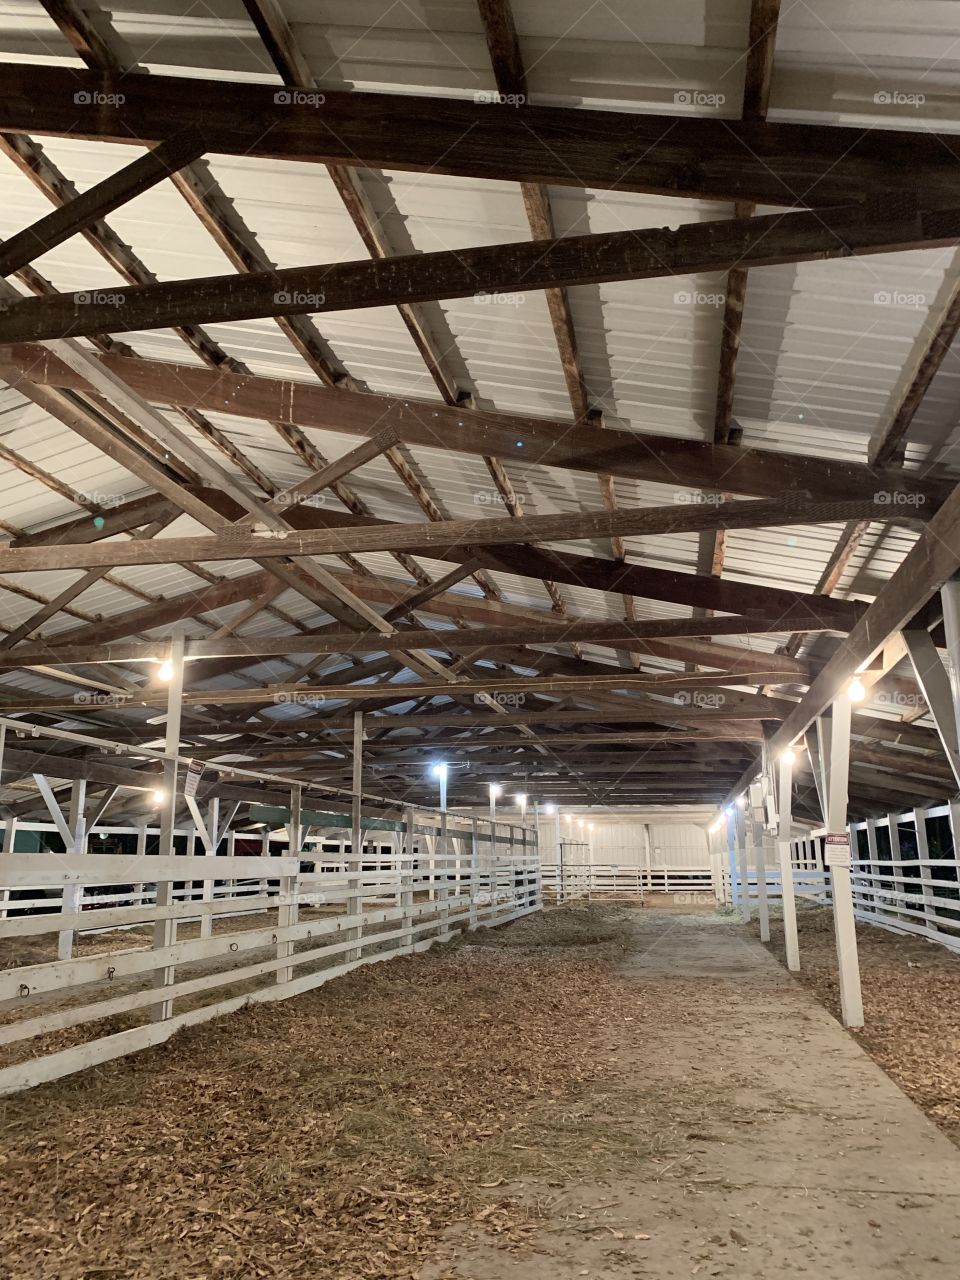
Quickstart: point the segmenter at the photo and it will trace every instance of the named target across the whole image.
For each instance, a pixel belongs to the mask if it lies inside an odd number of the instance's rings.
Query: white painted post
[[[765,845],[765,807],[762,783],[756,782],[749,787],[750,809],[750,817],[749,830],[753,851],[757,885],[760,938],[762,942],[769,942],[769,908],[767,888]]]
[[[235,843],[236,845],[236,832],[232,827],[226,834],[226,856],[231,860],[235,858],[236,854]],[[238,889],[239,888],[231,863],[230,877],[229,875],[230,896],[235,898],[239,896]]]
[[[438,938],[442,943],[450,938],[449,921],[449,877],[451,858],[451,843],[448,827],[446,775],[441,777],[440,792],[440,831],[436,847],[437,857],[434,866],[434,883],[436,887],[435,897],[440,924]]]
[[[403,954],[411,953],[413,947],[413,936],[412,932],[413,920],[414,894],[413,886],[415,879],[414,865],[415,853],[415,812],[412,806],[407,805],[404,810],[404,828],[402,834],[403,860],[402,866],[400,903],[403,913],[400,923],[404,933],[399,950]]]
[[[779,764],[778,828],[778,844],[787,967],[792,971],[799,971],[800,965],[795,895],[790,840],[792,817],[792,762],[781,757]]]
[[[854,1028],[863,1026],[863,1009],[850,866],[834,865],[830,869],[843,1025]],[[847,816],[851,707],[850,694],[845,690],[837,696],[833,705],[829,755],[826,774],[828,833],[841,834],[847,831]]]
[[[743,808],[738,803],[735,813],[739,869],[741,918],[744,923],[749,923],[751,916],[751,909],[746,837],[746,797]]]
[[[895,900],[895,908],[897,919],[911,924],[910,916],[904,913],[903,908],[909,905],[907,895],[905,878],[902,864],[903,860],[900,842],[900,833],[897,813],[893,812],[887,815],[887,822]]]
[[[363,712],[355,712],[353,719],[351,862],[348,872],[348,893],[346,907],[348,916],[361,916],[363,908],[362,883],[363,842],[362,815]],[[360,961],[362,951],[359,946],[346,951],[345,962]],[[360,942],[363,930],[361,924],[347,932],[347,937]]]
[[[219,846],[219,832],[220,812],[219,799],[214,798],[209,801],[207,821],[207,829],[211,845],[210,854],[215,856]],[[202,912],[200,916],[198,937],[203,938],[208,938],[212,936],[213,915],[209,912]],[[202,881],[201,902],[212,902],[213,896],[214,881],[211,879]]]
[[[469,909],[469,929],[474,930],[477,926],[477,899],[479,872],[479,841],[478,820],[475,815],[471,820],[470,844]]]
[[[270,855],[270,831],[269,822],[264,827],[261,837],[261,841],[260,856],[265,859],[269,859]],[[269,886],[269,877],[267,876],[259,880],[258,891],[261,896],[267,895]]]
[[[165,728],[164,795],[160,807],[160,830],[159,853],[161,857],[172,857],[175,853],[174,833],[177,801],[178,769],[176,757],[179,753],[183,682],[185,635],[183,624],[177,624],[172,631],[169,656],[172,672],[168,687],[166,724]],[[176,919],[155,919],[153,950],[159,950],[172,946],[176,939],[177,928]],[[172,905],[173,882],[157,880],[156,903],[158,909]],[[173,1000],[163,999],[151,1007],[152,1021],[163,1021],[173,1015]],[[153,978],[154,986],[160,988],[172,985],[175,980],[175,967],[167,966],[154,971]]]
[[[146,857],[147,835],[148,822],[146,818],[141,818],[137,825],[137,832],[136,855],[138,859]],[[138,907],[144,905],[144,881],[134,885],[134,895],[133,899],[134,905]]]
[[[960,580],[954,578],[944,584],[940,590],[946,645],[944,661],[949,679],[955,719],[960,737]]]
[[[297,923],[298,917],[297,894],[300,874],[293,876],[285,876],[280,879],[280,891],[277,921],[278,931],[286,929]],[[302,786],[295,784],[290,789],[288,828],[288,856],[299,858],[302,841],[301,803],[302,797]],[[282,939],[277,943],[276,956],[279,961],[288,959],[294,955],[294,940]],[[277,970],[276,980],[277,984],[289,983],[294,977],[294,966],[285,966]]]
[[[733,907],[737,906],[739,902],[739,896],[737,890],[737,844],[736,833],[737,829],[736,814],[736,804],[730,806],[726,814],[727,862],[727,878],[729,885],[726,905]]]
[[[2,855],[13,854],[14,850],[17,822],[17,818],[10,814],[5,821],[2,849]],[[0,920],[6,919],[8,914],[7,907],[10,891],[4,888],[0,893]]]
[[[488,921],[492,919],[496,912],[498,884],[497,841],[497,823],[494,817],[490,819],[490,847],[488,884],[489,892]]]
[[[72,784],[67,819],[71,839],[66,842],[66,854],[82,854],[86,852],[85,808],[86,796],[86,780],[75,780]],[[65,886],[62,892],[61,912],[65,915],[75,915],[81,910],[83,883],[75,883]],[[72,959],[75,931],[71,928],[58,932],[58,959],[67,960]]]
[[[5,820],[2,853],[13,853],[13,842],[16,825],[16,820],[11,813]],[[6,919],[8,914],[7,908],[10,892],[6,887],[0,890],[0,921]],[[6,741],[6,725],[0,725],[0,781],[3,776],[3,763]]]
[[[930,884],[931,872],[928,863],[930,855],[926,824],[926,811],[918,807],[913,812],[916,834],[917,852],[923,900],[924,922],[928,930],[934,933],[938,932],[936,905],[933,900],[937,894]]]

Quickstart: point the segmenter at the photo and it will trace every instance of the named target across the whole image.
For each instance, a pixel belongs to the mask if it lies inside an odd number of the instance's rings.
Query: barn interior
[[[935,955],[937,997],[958,991],[960,813],[960,347],[960,26],[949,4],[805,0],[400,1],[216,0],[12,0],[0,9],[0,1089],[33,1125],[81,1106],[76,1132],[99,1132],[98,1087],[125,1108],[131,1071],[168,1072],[211,1051],[239,1073],[228,1029],[242,1013],[265,1043],[348,1015],[373,1043],[396,966],[472,999],[460,946],[492,965],[525,958],[514,995],[527,1027],[540,1024],[530,974],[569,993],[531,1090],[593,1078],[573,1028],[621,1012],[660,983],[690,1002],[667,1037],[701,1014],[710,984],[733,983],[743,939],[755,949],[742,977],[768,1022],[757,1061],[774,1063],[778,1011],[807,999],[822,1045],[856,1079],[853,1032],[886,1024],[857,935]],[[447,1273],[433,1260],[435,1205],[413,1174],[363,1169],[322,1208],[361,1243],[319,1234],[301,1258],[271,1218],[230,1239],[159,1216],[182,1242],[164,1274],[469,1277],[500,1276],[505,1257],[458,1252]],[[60,1209],[55,1230],[18,1225],[11,1276],[154,1276],[149,1225],[64,1246]],[[898,1165],[927,1215],[912,1233],[916,1277],[943,1274],[923,1241],[949,1229],[930,1162],[879,1137],[842,1194]],[[821,920],[830,928],[832,977],[810,979],[846,1032],[754,947],[767,943],[796,977]],[[872,1275],[889,1261],[868,1229],[845,1264],[838,1237],[809,1261],[823,1277]],[[690,1241],[642,1229],[636,1199],[609,1230],[630,1245],[698,1266]],[[926,1126],[941,1170],[956,1172],[956,1151],[870,1063],[874,1105]],[[411,993],[410,1054],[439,1018],[456,1061],[473,1061],[477,1038]],[[510,1268],[537,1280],[527,1217],[499,1206]],[[738,1275],[764,1275],[798,1243],[777,1219],[777,1256],[736,1244]],[[523,1177],[502,1153],[470,1169],[471,1185],[494,1188]],[[632,1274],[625,1261],[572,1251],[569,1274]],[[708,1240],[719,1216],[751,1213],[719,1199],[694,1222]],[[931,1113],[889,1047],[880,1064]],[[390,1233],[357,1189],[376,1177]],[[580,1156],[559,1145],[546,1159],[572,1170]],[[633,1147],[602,1170],[637,1169]],[[461,1101],[473,1133],[493,1123]],[[587,1007],[605,983],[606,1013]]]

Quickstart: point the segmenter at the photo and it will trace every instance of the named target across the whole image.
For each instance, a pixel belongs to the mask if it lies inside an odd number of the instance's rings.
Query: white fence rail
[[[175,856],[108,854],[7,853],[0,857],[0,889],[5,917],[0,920],[0,1096],[166,1041],[177,1030],[255,1003],[303,993],[362,964],[424,950],[460,930],[507,923],[541,907],[541,878],[535,838],[518,828],[449,817],[445,839],[431,816],[417,815],[394,833],[382,833],[355,858],[339,836],[336,856],[310,851],[300,856]],[[50,1052],[46,1036],[82,1026],[83,1042]],[[70,958],[56,960],[58,937],[71,936]],[[96,1028],[107,1018],[130,1023],[121,1030]],[[39,946],[51,956],[31,964]]]
[[[541,866],[544,899],[548,902],[562,902],[576,899],[642,901],[645,893],[704,893],[715,895],[716,888],[714,874],[710,867],[648,867],[595,863],[565,863],[562,868],[556,863],[546,863]]]
[[[898,933],[921,936],[960,953],[960,865],[957,858],[960,805],[947,804],[850,823],[851,877],[855,918]],[[818,902],[830,903],[830,871],[824,866],[822,834],[794,839],[789,843],[796,895]],[[743,889],[736,858],[725,860],[723,878],[728,902],[740,903]],[[767,851],[766,887],[769,898],[781,897],[780,875],[775,852]],[[757,871],[750,867],[746,886],[749,899],[757,898]]]

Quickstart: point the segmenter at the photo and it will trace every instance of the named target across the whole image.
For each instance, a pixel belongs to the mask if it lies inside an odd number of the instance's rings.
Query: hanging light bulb
[[[161,663],[157,674],[160,680],[167,682],[171,680],[173,676],[173,663],[169,658]]]
[[[858,702],[863,701],[866,695],[866,689],[859,677],[854,677],[848,688],[848,696],[852,702]]]
[[[791,748],[788,748],[781,753],[781,761],[786,764],[792,765],[795,761],[796,757],[795,751]]]

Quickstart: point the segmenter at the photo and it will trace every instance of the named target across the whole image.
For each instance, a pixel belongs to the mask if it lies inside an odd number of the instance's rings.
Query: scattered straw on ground
[[[515,1197],[506,1182],[527,1177],[556,1181],[634,1168],[657,1151],[617,1125],[609,1054],[627,1019],[640,1020],[648,1000],[610,970],[630,934],[630,910],[592,907],[532,916],[504,930],[480,931],[441,950],[377,964],[289,1002],[260,1007],[181,1033],[165,1046],[0,1102],[0,1277],[74,1280],[196,1280],[239,1276],[321,1280],[412,1278],[448,1224],[467,1221],[494,1233],[507,1249],[521,1245],[542,1207]]]
[[[917,938],[902,936],[864,923],[857,928],[866,1027],[855,1034],[863,1047],[896,1082],[954,1141],[960,1142],[960,960],[938,944]],[[802,968],[798,976],[839,1019],[840,1003],[832,915],[829,909],[806,907],[797,913]],[[783,919],[771,919],[771,947],[783,959]]]

